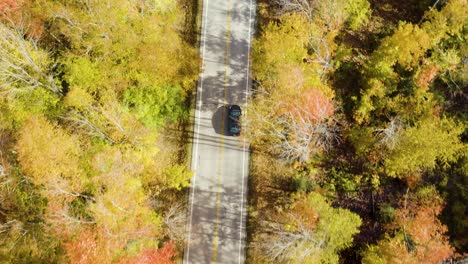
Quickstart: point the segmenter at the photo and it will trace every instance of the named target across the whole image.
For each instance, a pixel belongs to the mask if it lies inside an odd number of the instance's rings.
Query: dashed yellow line
[[[223,163],[224,141],[224,135],[222,135],[220,141],[219,169],[218,174],[218,188],[216,200],[216,217],[214,233],[213,238],[213,246],[212,263],[215,264],[217,260],[217,254],[219,225],[219,215],[221,199],[221,195],[222,187],[221,189],[222,167]],[[228,101],[227,100],[228,73],[229,52],[230,38],[231,9],[231,0],[228,0],[228,5],[226,33],[226,44],[225,63],[224,86],[224,102]],[[225,130],[225,118],[226,114],[225,111],[225,107],[223,107],[221,129],[223,134]]]

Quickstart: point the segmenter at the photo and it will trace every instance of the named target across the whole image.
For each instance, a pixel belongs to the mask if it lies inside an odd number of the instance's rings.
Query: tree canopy
[[[0,177],[0,263],[112,263],[149,263],[156,258],[164,258],[165,263],[172,263],[182,242],[179,237],[170,236],[163,219],[169,206],[161,206],[155,201],[168,199],[189,185],[191,173],[179,158],[185,148],[175,141],[161,139],[170,127],[178,127],[187,122],[188,112],[187,101],[192,92],[199,69],[197,49],[181,34],[186,14],[179,1],[140,1],[122,0],[102,1],[22,0],[0,2]]]
[[[468,250],[468,245],[460,233],[466,233],[466,206],[462,205],[465,200],[467,133],[466,25],[468,20],[466,0],[430,1],[342,1],[276,0],[259,6],[259,33],[253,44],[252,58],[253,94],[248,111],[245,133],[253,148],[251,189],[254,195],[250,218],[252,225],[251,241],[270,249],[252,248],[249,255],[253,263],[270,263],[272,258],[287,263],[439,263],[456,259]],[[317,219],[304,220],[305,215],[316,216],[320,202],[314,200],[314,208],[302,207],[297,213],[293,206],[305,202],[317,192],[326,197],[334,211],[347,210],[359,215],[362,220],[353,234],[355,238],[343,247],[337,246],[329,259],[321,260],[311,230],[318,231]],[[327,221],[332,225],[344,237],[355,221],[348,217],[340,218],[335,215]],[[286,226],[265,226],[264,221],[278,222]],[[312,261],[307,254],[314,251],[317,258]],[[259,162],[278,165],[268,168]]]

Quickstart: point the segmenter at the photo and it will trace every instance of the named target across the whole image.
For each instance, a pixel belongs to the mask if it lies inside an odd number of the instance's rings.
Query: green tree
[[[366,23],[371,12],[370,7],[370,3],[366,0],[355,0],[353,1],[346,1],[347,6],[346,7],[347,12],[349,13],[349,17],[347,23],[349,26],[350,30],[355,30],[365,23]]]
[[[147,127],[161,127],[166,121],[174,122],[186,117],[183,106],[183,89],[179,86],[157,87],[151,86],[153,87],[132,87],[125,92],[124,97],[124,101],[139,120],[141,120]]]
[[[57,95],[43,88],[38,88],[30,90],[19,90],[13,95],[4,97],[0,99],[0,108],[2,112],[0,115],[0,128],[16,130],[32,115],[43,115],[53,120],[62,114],[62,108],[60,104],[60,97]]]

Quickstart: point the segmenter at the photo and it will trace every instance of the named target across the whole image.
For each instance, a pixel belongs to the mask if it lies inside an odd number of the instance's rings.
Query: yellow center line
[[[221,187],[222,167],[223,163],[224,141],[224,135],[221,135],[220,144],[219,166],[218,177],[218,188],[216,200],[216,217],[214,233],[213,238],[213,245],[212,264],[216,263],[217,258],[217,254],[219,225],[219,217],[221,198],[221,193],[222,189]],[[226,29],[226,44],[225,63],[224,86],[224,104],[227,100],[228,71],[229,54],[229,50],[230,40],[229,42],[230,32],[231,12],[230,8],[231,4],[231,0],[228,0],[227,24]],[[223,104],[222,118],[221,123],[221,130],[223,134],[225,130],[225,123],[226,109]]]

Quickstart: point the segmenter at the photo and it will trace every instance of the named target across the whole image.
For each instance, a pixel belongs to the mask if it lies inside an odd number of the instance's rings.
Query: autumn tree
[[[325,24],[329,31],[339,29],[344,25],[345,21],[351,29],[357,29],[366,20],[369,13],[370,3],[365,0],[341,1],[333,0],[321,1],[299,0],[276,0],[272,3],[277,15],[281,16],[288,13],[297,13],[305,16],[310,21],[317,22],[321,24]]]
[[[44,118],[39,116],[35,116],[27,120],[21,129],[16,147],[19,162],[24,173],[29,177],[33,183],[41,188],[43,194],[47,199],[47,206],[46,215],[48,222],[52,224],[51,229],[61,230],[64,234],[75,229],[82,220],[72,214],[70,210],[70,202],[80,196],[88,182],[80,166],[80,155],[81,149],[78,138],[71,135],[61,128],[51,123]]]
[[[77,2],[68,5],[58,2],[43,0],[35,4],[37,11],[47,9],[46,20],[52,22],[48,33],[51,40],[61,41],[60,36],[70,42],[66,61],[64,61],[65,74],[64,79],[70,83],[72,90],[75,86],[88,85],[93,78],[100,79],[89,88],[96,90],[98,86],[119,94],[134,86],[142,90],[160,88],[164,94],[165,89],[177,89],[177,85],[182,87],[178,94],[182,97],[186,96],[185,91],[190,88],[196,76],[198,63],[194,49],[186,44],[174,30],[169,30],[170,26],[178,23],[181,15],[177,9],[175,1],[165,1],[164,7],[147,1],[129,1],[123,0],[113,1],[112,7],[101,1]],[[96,72],[95,76],[88,74]],[[82,71],[87,74],[81,76]]]
[[[157,257],[165,255],[170,264],[177,248],[171,243],[154,253],[162,239],[170,238],[181,242],[181,214],[170,211],[164,215],[153,205],[161,193],[177,192],[188,186],[192,174],[179,160],[162,158],[164,151],[175,157],[178,150],[160,148],[158,137],[167,125],[185,121],[188,116],[186,101],[198,75],[199,62],[196,49],[180,35],[184,14],[177,1],[88,1],[20,0],[0,2],[0,136],[5,132],[12,135],[9,147],[1,146],[1,160],[4,154],[8,156],[8,166],[0,163],[0,176],[12,177],[1,181],[0,232],[1,237],[0,250],[1,259],[10,262],[109,263],[122,256],[134,256],[135,252]],[[29,208],[37,204],[37,211]]]
[[[113,256],[109,254],[109,253],[104,246],[103,240],[102,242],[101,232],[95,230],[89,229],[84,229],[77,235],[67,240],[64,244],[64,248],[66,252],[66,255],[72,264],[107,262],[111,261]]]
[[[3,19],[7,19],[11,17],[17,12],[18,12],[21,6],[23,1],[13,0],[5,0],[0,3],[0,18]]]
[[[453,121],[446,119],[429,118],[412,127],[406,128],[401,134],[396,136],[397,140],[396,146],[390,152],[388,157],[385,162],[386,172],[391,176],[402,176],[426,169],[434,169],[437,161],[447,164],[456,159],[457,153],[463,149],[463,144],[459,141],[459,136],[462,132],[462,127],[456,125]]]
[[[261,148],[266,148],[271,152],[288,161],[297,160],[303,162],[309,160],[312,155],[331,148],[333,144],[339,141],[337,121],[334,116],[335,108],[333,101],[334,93],[327,83],[326,74],[333,71],[333,61],[337,47],[334,41],[338,30],[342,28],[349,14],[344,1],[278,1],[274,3],[280,8],[280,13],[285,13],[281,17],[281,23],[272,22],[265,26],[262,32],[262,36],[254,43],[253,56],[253,76],[257,82],[256,94],[246,122],[246,133],[253,145],[257,144]],[[331,6],[335,7],[332,15],[325,11]],[[336,11],[340,10],[347,14],[342,17]],[[334,14],[340,17],[335,20],[327,16],[335,18]]]
[[[125,245],[126,241],[138,238],[142,239],[154,237],[159,232],[161,221],[160,217],[153,211],[151,210],[149,200],[138,176],[142,171],[144,167],[138,163],[138,158],[135,153],[130,150],[120,150],[117,148],[108,147],[102,152],[95,155],[92,165],[96,173],[96,183],[98,190],[94,198],[96,202],[89,206],[98,227],[104,229],[107,236],[123,243],[121,246]],[[126,196],[119,195],[122,189],[126,190]]]
[[[11,28],[0,22],[0,93],[2,96],[0,100],[0,107],[3,113],[0,117],[1,122],[0,127],[9,129],[16,128],[31,114],[42,114],[48,116],[58,116],[57,106],[60,88],[56,83],[50,71],[52,62],[47,52],[40,48],[37,42],[33,40],[23,38],[25,32],[21,27],[15,28]]]
[[[445,234],[447,230],[446,226],[442,225],[438,217],[443,209],[443,202],[433,186],[419,188],[415,194],[406,194],[401,201],[399,210],[397,208],[395,219],[391,225],[391,229],[397,230],[394,236],[388,235],[376,245],[369,246],[363,255],[363,263],[439,263],[445,260],[454,253],[454,249],[450,245]]]
[[[174,259],[177,255],[175,248],[175,244],[172,242],[166,242],[160,249],[154,248],[149,248],[142,251],[142,252],[135,256],[120,260],[119,263],[124,264],[149,264],[153,263],[164,264],[175,264],[175,259]]]
[[[258,94],[249,112],[251,113],[246,121],[246,133],[253,144],[268,145],[269,151],[289,161],[293,160],[308,161],[311,154],[329,148],[337,139],[337,128],[333,119],[334,107],[332,101],[333,93],[327,85],[322,83],[321,79],[325,71],[329,69],[333,51],[325,40],[313,35],[313,26],[303,17],[297,14],[283,16],[281,25],[273,24],[268,25],[258,43],[258,47],[254,49],[253,60],[262,60],[262,63],[253,63],[254,76],[259,83]],[[308,53],[308,49],[314,51],[310,56]]]
[[[0,260],[5,263],[38,262],[45,259],[58,262],[64,261],[63,256],[55,254],[60,248],[60,239],[53,233],[49,232],[44,217],[47,206],[47,200],[35,186],[31,183],[31,179],[25,176],[21,173],[21,169],[15,161],[15,157],[9,154],[5,148],[10,145],[2,140],[5,135],[3,131],[0,135],[0,225]]]
[[[342,29],[346,24],[352,29],[357,29],[360,25],[366,21],[368,16],[370,12],[370,3],[366,0],[353,0],[349,1],[337,0],[332,0],[328,1],[317,1],[316,13],[316,17],[317,23],[325,26],[327,30],[336,34],[338,30]]]
[[[416,111],[421,108],[414,108],[415,103],[420,105],[432,97],[427,91],[426,87],[423,82],[421,87],[417,87],[414,83],[406,81],[402,76],[407,71],[413,71],[421,67],[420,62],[429,50],[438,50],[437,46],[451,34],[457,36],[461,34],[461,26],[467,17],[465,12],[459,12],[466,4],[466,0],[451,0],[439,11],[432,9],[426,13],[426,21],[420,25],[415,25],[408,23],[400,23],[393,34],[383,39],[380,45],[371,55],[365,68],[364,75],[365,83],[358,106],[354,114],[355,120],[360,123],[369,122],[369,114],[384,115],[392,111],[408,116],[421,114]],[[411,95],[415,98],[404,100],[407,96]],[[422,65],[423,70],[428,66]],[[411,104],[413,108],[406,106]],[[403,109],[408,111],[398,111]]]
[[[268,234],[263,241],[259,243],[255,246],[263,250],[264,255],[272,261],[277,261],[289,263],[331,263],[339,261],[337,253],[341,250],[349,247],[352,243],[354,235],[359,232],[359,228],[361,224],[361,218],[355,214],[347,210],[339,208],[332,208],[327,202],[324,197],[316,193],[312,193],[304,197],[293,204],[291,209],[286,211],[283,215],[280,220],[265,223],[265,227],[264,231]]]
[[[56,93],[60,90],[57,86],[52,76],[48,72],[51,61],[46,52],[40,49],[34,41],[24,39],[21,28],[13,29],[0,22],[0,64],[1,68],[0,75],[0,87],[3,94],[12,96],[15,92],[42,87]]]
[[[248,137],[256,144],[265,144],[261,142],[268,142],[269,147],[266,147],[269,151],[288,161],[298,160],[302,162],[309,160],[312,154],[330,149],[339,140],[337,123],[333,116],[334,112],[334,106],[332,100],[325,95],[322,90],[313,88],[296,91],[299,93],[306,93],[298,100],[296,96],[285,96],[281,99],[275,99],[271,95],[269,99],[261,98],[262,102],[257,102],[257,104],[251,108],[251,114],[246,123]]]
[[[444,204],[434,193],[431,199],[423,198],[421,187],[438,180],[440,189],[451,189],[442,196],[452,205],[445,211],[443,219],[447,223],[452,223],[451,242],[460,247],[466,241],[453,232],[462,233],[463,191],[461,187],[466,177],[461,177],[464,166],[459,165],[466,151],[465,111],[466,83],[466,47],[463,32],[467,19],[466,0],[434,1],[411,1],[399,4],[387,2],[343,1],[274,0],[269,3],[267,13],[263,8],[259,13],[264,22],[253,46],[252,62],[254,83],[253,94],[245,124],[245,135],[249,138],[255,155],[268,155],[293,171],[280,177],[270,168],[265,168],[260,186],[256,186],[256,195],[266,195],[257,200],[268,200],[270,195],[287,196],[290,192],[300,190],[306,192],[318,189],[331,196],[333,203],[350,206],[365,219],[362,234],[354,244],[355,248],[342,253],[346,261],[360,261],[357,251],[363,250],[363,263],[440,263],[454,252],[445,234],[446,229],[438,219]],[[257,202],[253,218],[253,240],[270,241],[262,255],[257,248],[253,250],[253,262],[268,263],[275,259],[285,263],[306,262],[304,256],[314,249],[313,242],[304,246],[309,234],[301,227],[317,221],[301,221],[297,214],[289,217],[279,212],[268,225],[260,223],[259,216],[282,207],[275,203]],[[323,145],[315,143],[317,127],[329,132],[332,140]],[[314,114],[321,107],[310,107],[310,98],[321,98],[320,103],[326,118],[316,118]],[[410,190],[406,204],[398,198],[407,186]],[[412,18],[401,15],[411,8],[417,9]],[[380,238],[378,243],[365,248],[366,240]],[[263,233],[265,226],[273,231],[267,235]],[[284,258],[285,252],[293,252]]]
[[[310,36],[311,29],[305,18],[298,15],[288,15],[282,18],[282,24],[271,23],[265,27],[260,39],[254,41],[253,45],[254,47],[252,57],[253,61],[258,61],[258,63],[253,63],[252,67],[254,78],[261,83],[263,89],[270,91],[277,86],[278,78],[282,77],[280,73],[283,69],[287,69],[294,65],[301,64],[307,51],[307,46]],[[298,72],[304,71],[300,66]]]
[[[80,181],[80,170],[78,165],[80,152],[80,147],[78,139],[56,125],[52,124],[43,117],[32,117],[26,121],[20,132],[20,136],[16,148],[18,152],[18,159],[26,175],[30,177],[35,184],[39,185],[43,185],[51,189],[55,189],[59,192],[79,192],[84,183]]]

